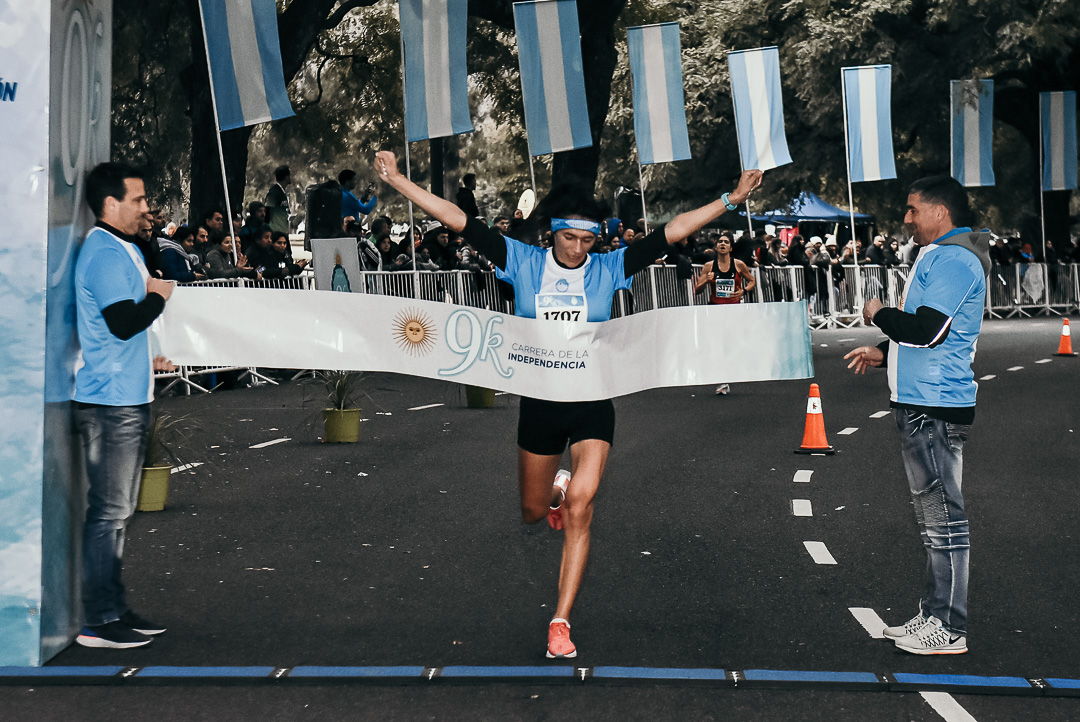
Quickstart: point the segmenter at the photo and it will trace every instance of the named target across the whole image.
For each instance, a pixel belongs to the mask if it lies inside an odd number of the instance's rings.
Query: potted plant
[[[317,377],[322,383],[326,392],[328,407],[323,409],[324,441],[330,443],[356,443],[359,439],[361,417],[362,411],[356,401],[356,396],[359,391],[363,372],[355,371],[327,370],[318,372]]]
[[[167,503],[173,466],[182,464],[173,446],[176,439],[185,437],[179,426],[187,417],[179,417],[155,410],[152,414],[149,427],[136,511],[162,511]]]
[[[491,408],[494,406],[495,394],[495,390],[487,388],[469,385],[465,385],[466,402],[468,408]]]

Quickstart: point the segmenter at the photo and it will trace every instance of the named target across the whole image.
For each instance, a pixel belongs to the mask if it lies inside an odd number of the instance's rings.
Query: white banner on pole
[[[896,178],[892,141],[891,116],[891,64],[842,68],[843,91],[845,99],[846,116],[845,120],[848,142],[849,178],[852,183]]]
[[[369,370],[398,373],[470,384],[553,401],[597,400],[624,395],[651,388],[735,382],[809,378],[813,371],[806,303],[769,303],[660,309],[600,323],[531,320],[471,307],[369,294],[214,288],[177,288],[154,327],[162,353],[179,365]]]
[[[792,162],[787,145],[784,124],[778,48],[774,47],[730,52],[728,56],[738,136],[743,169],[769,170]]]

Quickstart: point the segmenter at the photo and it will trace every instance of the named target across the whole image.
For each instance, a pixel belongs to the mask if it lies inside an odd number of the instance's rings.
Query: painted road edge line
[[[285,437],[250,446],[249,449],[259,449],[286,442],[291,440],[291,437]]]
[[[436,403],[434,404],[424,405],[407,409],[408,411],[412,411],[423,410],[438,407],[444,406],[444,403]]]
[[[858,431],[858,427],[847,427],[836,433],[839,435],[850,435]]]
[[[936,713],[948,722],[976,722],[975,718],[962,707],[950,694],[942,692],[924,692],[918,693]]]
[[[890,411],[887,410],[883,411],[878,411],[870,415],[869,418],[877,419],[885,417],[889,415]]]
[[[831,554],[824,543],[819,541],[803,541],[804,546],[815,562],[820,565],[836,565],[837,563],[835,559]]]
[[[792,505],[793,515],[799,517],[812,517],[813,515],[811,501],[804,499],[792,499],[791,503]]]
[[[795,472],[793,478],[793,482],[798,483],[809,483],[813,474],[813,470],[799,470]]]
[[[873,609],[853,607],[848,610],[873,639],[884,639],[884,630],[887,625]]]

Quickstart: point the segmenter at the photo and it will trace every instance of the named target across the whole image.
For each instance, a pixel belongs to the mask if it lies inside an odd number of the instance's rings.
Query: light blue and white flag
[[[407,140],[415,141],[473,131],[468,105],[466,52],[467,0],[399,0],[400,19],[405,55],[405,119]]]
[[[680,27],[677,22],[627,28],[629,57],[633,80],[634,124],[639,161],[641,165],[684,160],[691,158],[686,122],[681,63]]]
[[[891,136],[891,65],[876,65],[842,68],[843,89],[846,106],[846,127],[848,144],[847,148],[851,182],[871,181],[896,178],[895,166]]]
[[[787,145],[784,124],[778,49],[774,46],[758,49],[730,52],[728,58],[741,159],[743,168],[767,170],[792,162]]]
[[[526,124],[530,154],[534,156],[591,146],[592,142],[588,116],[583,73],[576,0],[538,0],[531,2],[519,2],[513,4]]]
[[[951,176],[967,187],[990,186],[995,184],[992,163],[993,139],[993,80],[954,80],[950,82],[952,147],[951,152]]]
[[[276,0],[199,0],[220,131],[293,116],[294,112],[289,101],[284,81],[277,24]]]
[[[1078,158],[1076,113],[1077,109],[1076,91],[1060,91],[1040,93],[1040,110],[1043,156],[1042,183],[1042,191],[1069,190],[1078,188]]]

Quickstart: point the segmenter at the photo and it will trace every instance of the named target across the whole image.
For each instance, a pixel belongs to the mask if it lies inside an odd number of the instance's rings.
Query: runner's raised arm
[[[459,233],[465,229],[468,216],[452,202],[438,197],[417,185],[399,172],[395,154],[390,151],[378,151],[375,156],[374,165],[377,176],[452,231]]]
[[[666,226],[666,239],[669,244],[676,243],[725,213],[727,209],[724,196],[694,210],[683,213],[672,219]],[[762,170],[743,170],[736,190],[726,194],[726,203],[736,206],[744,202],[754,189],[760,185],[763,175]]]

